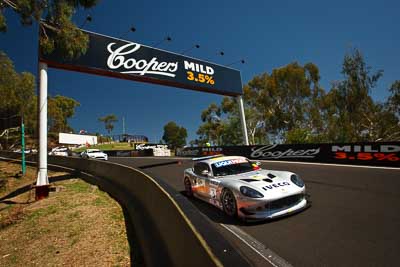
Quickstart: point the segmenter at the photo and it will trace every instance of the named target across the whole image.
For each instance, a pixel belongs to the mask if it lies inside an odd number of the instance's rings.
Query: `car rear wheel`
[[[222,199],[222,204],[224,212],[229,216],[234,217],[237,215],[237,206],[235,197],[231,190],[227,189],[225,189],[222,194],[221,201]]]
[[[187,196],[190,197],[194,196],[193,195],[192,187],[191,184],[190,179],[186,177],[184,180],[185,191]]]

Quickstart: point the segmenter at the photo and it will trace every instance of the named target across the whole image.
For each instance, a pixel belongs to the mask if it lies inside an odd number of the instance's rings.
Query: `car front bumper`
[[[249,221],[254,221],[261,220],[272,219],[298,212],[306,208],[308,203],[304,194],[303,197],[296,202],[289,205],[284,206],[280,207],[270,207],[268,202],[259,203],[256,205],[247,206],[243,205],[239,205],[238,210],[238,217],[244,220]]]

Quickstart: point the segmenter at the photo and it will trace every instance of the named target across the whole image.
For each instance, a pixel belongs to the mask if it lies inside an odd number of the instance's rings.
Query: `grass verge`
[[[102,144],[94,145],[90,146],[90,149],[98,149],[106,151],[111,150],[133,150],[134,148],[132,143],[132,145],[126,142],[119,142],[121,143],[114,142],[116,143],[106,144]],[[77,153],[81,152],[87,149],[88,148],[82,147],[80,148],[74,149],[73,151]]]
[[[118,203],[96,187],[81,180],[72,178],[67,173],[59,173],[49,172],[49,176],[55,176],[67,179],[51,184],[56,191],[50,193],[49,198],[35,202],[33,192],[28,187],[36,180],[35,168],[28,168],[27,175],[16,179],[14,175],[19,171],[19,165],[10,163],[0,162],[0,179],[5,184],[0,189],[0,266],[22,266],[26,265],[53,266],[67,265],[72,266],[130,266],[129,244],[127,238],[123,213]],[[19,192],[14,196],[6,199],[6,196],[13,192]]]

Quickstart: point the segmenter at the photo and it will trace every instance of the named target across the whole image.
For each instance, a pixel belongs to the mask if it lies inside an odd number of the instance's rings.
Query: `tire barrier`
[[[192,210],[191,203],[175,191],[164,184],[160,185],[159,181],[136,169],[114,163],[76,158],[55,156],[48,156],[49,169],[62,170],[66,168],[91,183],[95,184],[108,193],[120,203],[133,227],[133,234],[137,243],[136,250],[140,251],[140,255],[133,255],[138,258],[131,260],[135,265],[156,266],[230,266],[240,264],[240,266],[249,266],[248,262],[235,250],[209,222],[204,222],[205,218]],[[0,151],[0,157],[11,159],[17,159],[21,155],[16,153]],[[195,218],[197,227],[202,226],[201,234],[190,220]],[[29,159],[33,165],[36,155],[29,155]],[[230,251],[225,257],[223,251]]]
[[[326,163],[343,164],[362,165],[377,166],[400,167],[400,142],[379,142],[375,143],[348,143],[326,144],[298,144],[288,145],[284,144],[280,145],[276,144],[268,145],[244,146],[225,146],[203,147],[188,147],[177,151],[176,155],[180,156],[195,157],[219,154],[230,155],[240,155],[255,160],[271,160],[288,161],[311,162]]]

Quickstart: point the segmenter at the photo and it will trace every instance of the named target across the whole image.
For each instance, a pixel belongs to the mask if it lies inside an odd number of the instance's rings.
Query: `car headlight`
[[[246,186],[241,186],[240,188],[240,192],[245,196],[252,198],[262,198],[265,196],[259,192],[258,191]]]
[[[293,183],[300,187],[304,187],[304,185],[305,185],[303,180],[297,175],[296,174],[292,174],[290,178]]]

